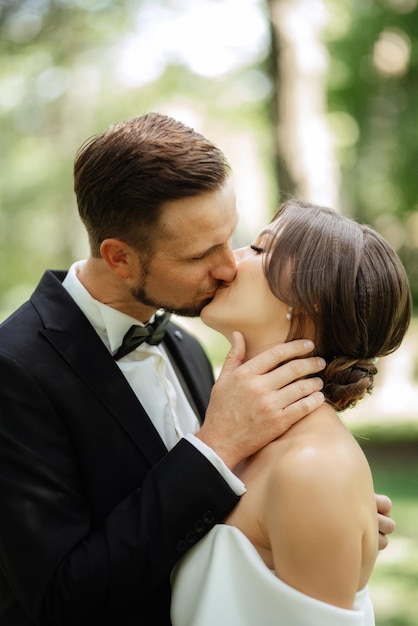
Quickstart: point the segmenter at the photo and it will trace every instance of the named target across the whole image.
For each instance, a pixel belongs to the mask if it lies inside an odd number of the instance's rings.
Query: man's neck
[[[90,257],[77,271],[77,277],[85,288],[93,298],[142,322],[147,323],[157,309],[143,304],[137,301],[132,295],[126,284],[116,275],[111,270],[103,259]]]

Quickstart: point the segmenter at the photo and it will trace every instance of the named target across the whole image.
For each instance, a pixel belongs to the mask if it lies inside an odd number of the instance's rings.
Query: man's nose
[[[218,280],[221,280],[228,283],[233,281],[235,277],[236,273],[236,261],[235,256],[233,251],[230,247],[229,249],[225,251],[220,261],[212,271],[211,273],[212,277]]]

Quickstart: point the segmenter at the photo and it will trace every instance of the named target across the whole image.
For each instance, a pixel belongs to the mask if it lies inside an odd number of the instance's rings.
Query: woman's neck
[[[253,336],[247,333],[244,336],[246,348],[245,361],[247,361],[278,344],[285,343],[286,339],[282,334],[269,332],[261,332]]]

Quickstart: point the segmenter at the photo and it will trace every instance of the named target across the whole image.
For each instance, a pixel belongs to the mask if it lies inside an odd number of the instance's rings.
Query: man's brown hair
[[[230,168],[225,156],[215,145],[193,129],[170,117],[156,113],[150,113],[130,120],[118,123],[87,140],[77,152],[74,165],[74,181],[79,213],[88,233],[92,256],[100,257],[100,243],[107,238],[119,238],[138,250],[150,251],[157,224],[165,202],[217,190],[225,183],[230,173]]]

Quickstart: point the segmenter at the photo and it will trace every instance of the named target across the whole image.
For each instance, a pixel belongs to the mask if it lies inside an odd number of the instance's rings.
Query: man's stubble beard
[[[148,294],[146,286],[147,286],[148,268],[147,263],[142,264],[141,272],[142,276],[141,285],[131,289],[130,291],[132,296],[140,303],[157,309],[163,309],[168,312],[176,314],[180,316],[189,317],[199,317],[202,309],[211,302],[212,298],[207,298],[198,304],[194,304],[178,306],[159,300],[157,301]]]
[[[131,294],[139,303],[158,309],[163,309],[168,312],[176,314],[180,316],[189,317],[199,317],[201,310],[212,300],[209,298],[197,305],[191,305],[175,306],[161,300],[155,300],[149,296],[143,287],[139,287],[131,289]]]

